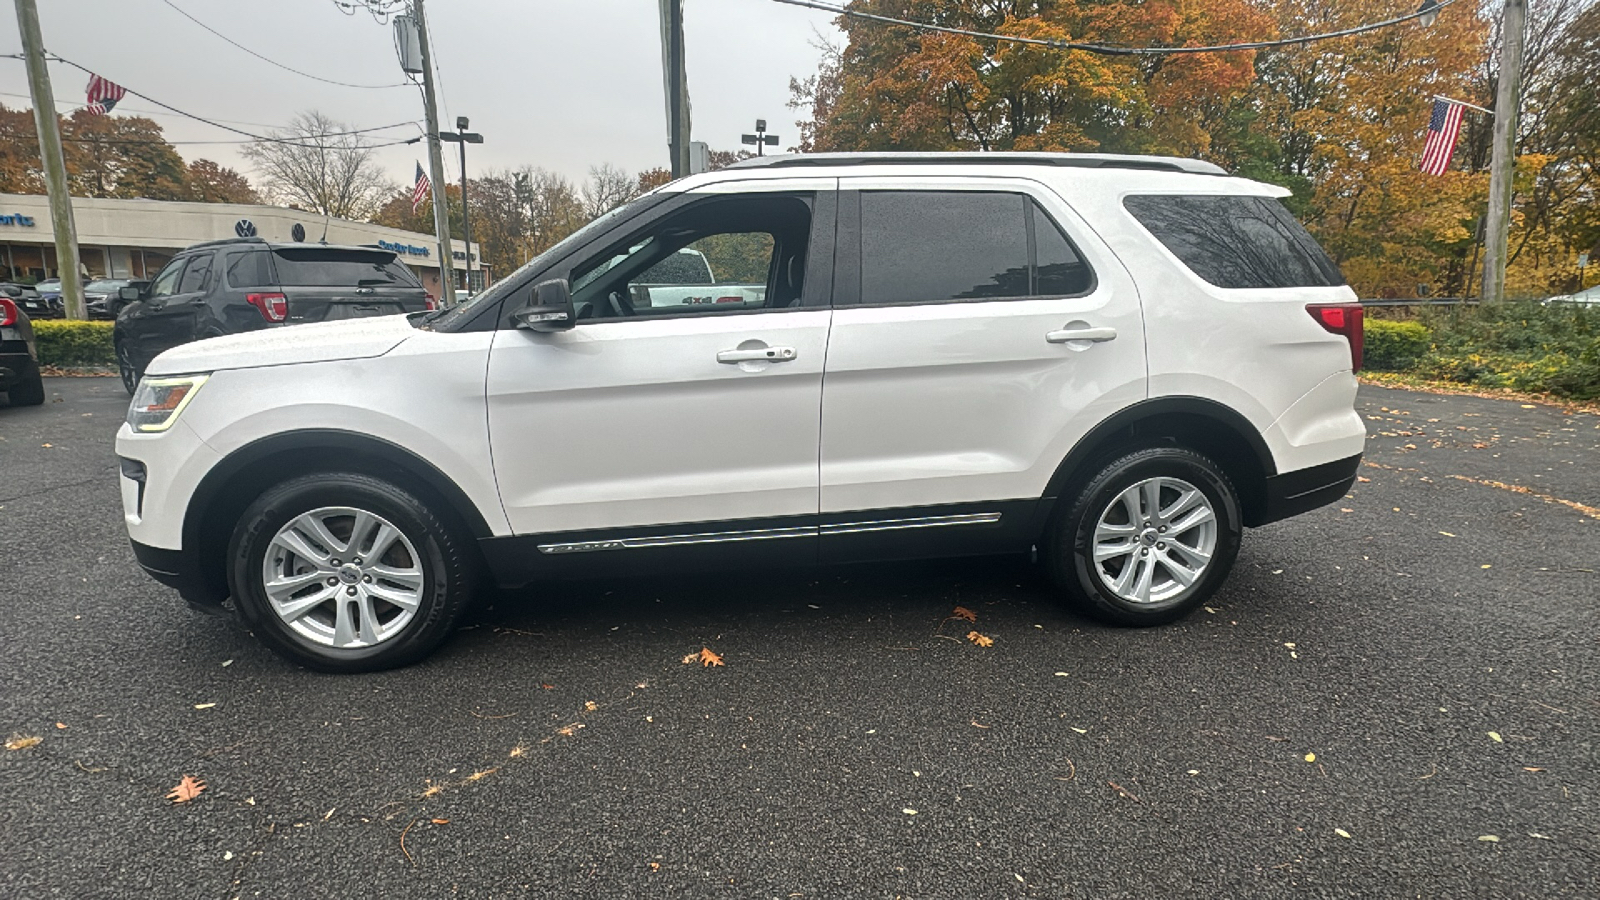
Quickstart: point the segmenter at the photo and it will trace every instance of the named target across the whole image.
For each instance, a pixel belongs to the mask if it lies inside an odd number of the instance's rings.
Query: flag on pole
[[[104,115],[110,112],[114,107],[127,94],[126,89],[100,76],[91,74],[86,91],[87,105],[84,109],[92,115]]]
[[[431,181],[418,161],[416,168],[416,173],[412,195],[413,215],[417,212],[424,199],[428,194],[431,188]]]
[[[1421,171],[1438,176],[1447,170],[1453,157],[1465,107],[1459,103],[1443,99],[1435,99],[1427,131],[1428,135],[1420,165]]]

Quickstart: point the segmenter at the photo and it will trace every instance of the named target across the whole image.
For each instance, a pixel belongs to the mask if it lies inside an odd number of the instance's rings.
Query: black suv
[[[9,296],[0,293],[0,391],[6,392],[11,406],[35,406],[44,403],[45,393],[41,373],[37,364],[37,353],[34,333],[28,314]]]
[[[147,365],[163,351],[194,340],[284,325],[424,311],[434,306],[418,279],[392,252],[368,247],[269,243],[256,237],[209,242],[191,246],[174,257],[150,282],[137,282],[121,290],[113,336],[122,381],[131,395]]]

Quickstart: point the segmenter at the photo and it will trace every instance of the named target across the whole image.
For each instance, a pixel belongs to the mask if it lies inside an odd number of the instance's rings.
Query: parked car
[[[704,253],[694,248],[682,248],[655,265],[630,285],[630,298],[633,305],[639,307],[658,307],[717,304],[727,307],[761,307],[764,303],[765,284],[719,283]]]
[[[511,588],[543,579],[666,569],[988,554],[1036,555],[1069,602],[1110,623],[1138,626],[1170,622],[1205,602],[1227,578],[1244,530],[1334,502],[1353,484],[1367,435],[1355,407],[1363,309],[1335,266],[1278,200],[1289,192],[1193,160],[1084,154],[818,154],[760,159],[674,181],[592,222],[465,305],[419,316],[336,322],[186,344],[152,360],[117,438],[125,519],[139,564],[203,610],[232,606],[272,650],[314,669],[355,672],[406,664],[427,655],[450,634],[481,579]],[[711,240],[762,250],[734,268],[767,273],[761,305],[636,307],[619,301],[664,258]]]
[[[127,279],[101,279],[86,283],[84,287],[86,310],[89,319],[114,319],[124,303],[119,293],[123,287],[129,286],[132,282]]]
[[[11,406],[35,406],[44,403],[45,392],[41,374],[37,362],[37,351],[33,328],[29,317],[9,295],[0,295],[0,391],[6,392]]]
[[[63,316],[63,307],[59,295],[49,298],[40,294],[35,287],[14,283],[0,283],[0,294],[14,301],[20,309],[32,319],[56,318]]]
[[[50,278],[37,283],[33,286],[41,295],[47,299],[59,299],[62,295],[62,284],[60,278]]]
[[[250,238],[203,242],[178,253],[150,282],[135,282],[119,290],[124,307],[117,313],[113,341],[122,381],[131,395],[149,363],[166,350],[195,340],[283,326],[426,311],[433,307],[419,280],[392,252],[376,248],[289,243],[281,244]]]
[[[1570,294],[1552,296],[1543,301],[1545,305],[1558,304],[1600,305],[1600,284],[1596,286]]]

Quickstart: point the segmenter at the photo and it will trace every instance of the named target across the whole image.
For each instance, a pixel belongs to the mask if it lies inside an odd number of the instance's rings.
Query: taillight
[[[8,298],[0,297],[0,326],[8,326],[13,325],[19,320],[20,314],[19,309],[13,301]]]
[[[719,297],[714,300],[714,303],[718,304],[729,303],[743,303],[745,298],[741,295],[736,296],[727,296]]]
[[[248,302],[258,310],[266,321],[276,323],[285,321],[287,317],[287,301],[285,295],[281,293],[249,293],[246,298]]]
[[[1362,368],[1364,344],[1364,308],[1359,304],[1331,304],[1325,305],[1313,304],[1306,307],[1307,311],[1328,332],[1345,336],[1348,340],[1351,354],[1352,371],[1358,371]]]

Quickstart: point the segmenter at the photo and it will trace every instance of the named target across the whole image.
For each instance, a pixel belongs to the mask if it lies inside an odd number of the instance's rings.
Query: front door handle
[[[1046,334],[1046,340],[1051,343],[1066,343],[1076,341],[1103,342],[1115,339],[1117,335],[1116,329],[1111,327],[1092,327],[1090,328],[1073,328],[1051,331]]]
[[[717,355],[717,362],[727,364],[735,364],[746,362],[762,361],[767,362],[784,362],[794,360],[797,356],[797,352],[793,347],[773,346],[750,349],[736,349],[720,351]]]

